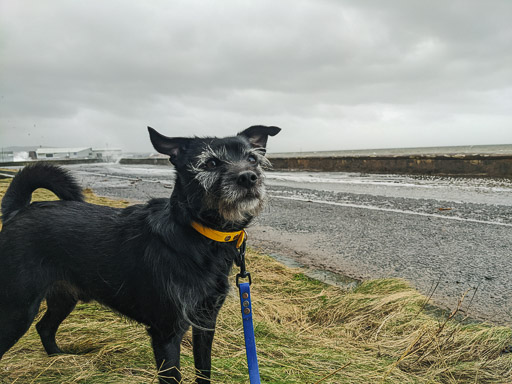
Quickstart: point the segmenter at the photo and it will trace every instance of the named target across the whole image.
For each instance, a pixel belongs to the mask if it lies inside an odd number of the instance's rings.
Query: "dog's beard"
[[[212,196],[207,197],[205,201],[209,209],[217,210],[220,215],[226,220],[232,222],[241,222],[256,216],[262,211],[265,202],[266,192],[263,185],[258,186],[249,190],[242,188],[232,188],[232,185],[221,186],[220,192],[220,196],[216,198]]]
[[[221,216],[225,219],[229,221],[236,222],[240,222],[256,216],[260,213],[263,207],[263,200],[256,198],[251,198],[236,202],[232,202],[220,201],[219,206],[219,212]]]

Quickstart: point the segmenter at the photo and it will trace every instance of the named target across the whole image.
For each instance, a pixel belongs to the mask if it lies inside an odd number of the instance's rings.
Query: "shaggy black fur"
[[[217,243],[196,232],[189,223],[196,221],[214,229],[228,231],[240,230],[248,225],[261,206],[265,196],[261,166],[268,135],[273,136],[281,130],[276,127],[254,126],[234,137],[222,138],[168,138],[149,128],[152,143],[159,152],[168,154],[177,171],[177,180],[170,199],[154,199],[145,204],[119,209],[85,203],[79,187],[70,175],[61,168],[41,163],[26,167],[15,177],[2,202],[4,225],[0,235],[0,359],[29,328],[43,299],[47,301],[48,310],[36,326],[47,354],[62,353],[55,341],[55,335],[60,324],[74,308],[78,300],[95,300],[134,320],[146,325],[151,339],[161,383],[180,383],[179,360],[181,339],[191,324],[193,329],[193,348],[198,383],[210,383],[211,349],[217,315],[229,289],[227,277],[237,254],[235,243]],[[31,193],[41,186],[57,194],[62,201],[30,203]]]

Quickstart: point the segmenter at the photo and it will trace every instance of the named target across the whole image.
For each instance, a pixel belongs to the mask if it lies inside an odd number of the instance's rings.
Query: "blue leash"
[[[250,283],[243,283],[239,285],[243,324],[248,367],[250,382],[252,384],[260,384],[260,378],[259,371],[256,348],[254,330],[252,316],[252,312],[250,290]]]
[[[239,264],[241,271],[236,277],[236,284],[239,289],[245,342],[250,384],[259,384],[261,383],[260,379],[255,340],[254,329],[252,317],[252,310],[250,290],[250,286],[252,282],[250,274],[245,269],[245,255],[246,245],[245,240],[240,248],[240,257]],[[243,283],[239,283],[239,278],[248,278],[250,282]]]

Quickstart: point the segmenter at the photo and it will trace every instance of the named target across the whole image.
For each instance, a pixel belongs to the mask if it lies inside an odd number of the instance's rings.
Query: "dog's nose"
[[[241,173],[240,173],[238,177],[237,182],[240,186],[242,186],[246,188],[249,188],[255,185],[256,181],[258,180],[258,176],[252,171],[246,171]]]

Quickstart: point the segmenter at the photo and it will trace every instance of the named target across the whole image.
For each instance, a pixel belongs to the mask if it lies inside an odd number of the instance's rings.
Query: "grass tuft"
[[[512,331],[506,327],[496,327],[485,324],[463,322],[457,317],[458,307],[450,313],[430,309],[426,299],[403,280],[387,279],[366,281],[352,290],[345,290],[324,284],[305,276],[301,270],[288,268],[268,256],[249,250],[247,267],[253,277],[252,293],[256,335],[262,383],[355,383],[483,383],[496,384],[512,382],[512,355],[500,353],[512,342]],[[149,339],[143,327],[122,318],[96,303],[79,305],[59,328],[57,339],[62,349],[73,354],[49,357],[45,354],[34,327],[6,354],[0,363],[0,383],[157,383]],[[213,381],[220,383],[247,383],[248,379],[243,342],[243,332],[237,295],[234,289],[220,314],[213,350]],[[182,351],[182,368],[186,383],[191,383],[194,374],[190,332],[184,339]],[[98,197],[86,189],[87,201],[124,208],[129,202]],[[39,200],[56,198],[46,191],[37,191],[33,198]],[[0,179],[0,197],[9,183]]]

